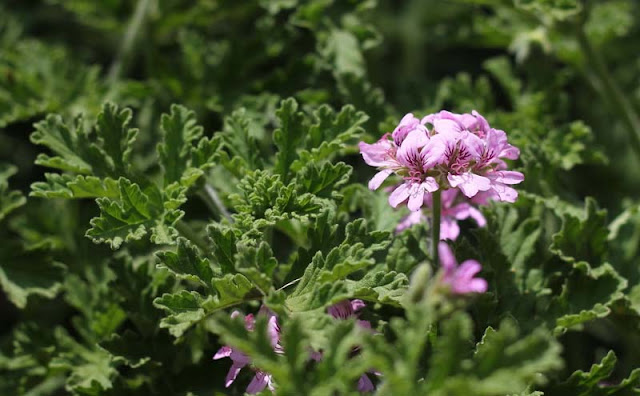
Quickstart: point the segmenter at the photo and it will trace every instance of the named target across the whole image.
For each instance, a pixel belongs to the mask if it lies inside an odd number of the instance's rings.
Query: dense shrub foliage
[[[420,0],[406,1],[376,0],[108,0],[9,0],[0,7],[0,395],[204,395],[274,392],[279,395],[344,395],[364,392],[386,395],[640,395],[640,172],[640,23],[640,4],[632,0]],[[394,156],[376,157],[381,146]],[[437,222],[432,208],[442,206]]]

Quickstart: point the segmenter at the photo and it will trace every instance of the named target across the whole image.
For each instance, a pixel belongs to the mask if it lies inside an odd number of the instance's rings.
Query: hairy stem
[[[438,246],[440,239],[441,208],[441,190],[438,190],[432,193],[432,222],[431,226],[432,236],[432,258],[436,266],[439,264]]]

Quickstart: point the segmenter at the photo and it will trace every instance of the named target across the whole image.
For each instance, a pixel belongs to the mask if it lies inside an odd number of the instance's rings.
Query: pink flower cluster
[[[251,360],[246,354],[230,346],[223,346],[213,357],[214,360],[225,358],[229,358],[233,361],[225,380],[225,387],[229,387],[234,382],[242,368],[250,364]],[[355,300],[345,300],[333,305],[328,308],[328,313],[335,318],[345,320],[351,318],[357,318],[357,312],[365,306],[362,300],[357,299]],[[277,315],[263,305],[257,315],[266,315],[268,319],[267,329],[271,342],[273,348],[276,353],[282,354],[283,350],[280,344],[280,328],[277,322]],[[275,391],[272,375],[264,371],[254,368],[255,376],[246,389],[246,393],[251,394],[256,394],[268,387],[271,392]],[[373,383],[366,374],[363,374],[358,381],[358,390],[361,392],[369,392],[375,390]],[[249,314],[244,317],[245,327],[248,331],[253,331],[255,326],[255,319],[253,314]],[[313,360],[318,361],[322,359],[322,352],[312,351],[309,357]],[[357,320],[358,325],[364,328],[371,328],[369,321]],[[234,318],[242,315],[237,311],[233,311],[230,317]]]
[[[508,170],[504,159],[516,160],[519,156],[519,150],[507,142],[507,137],[504,131],[491,128],[485,118],[475,111],[470,114],[458,114],[445,111],[441,111],[418,120],[413,114],[406,114],[392,133],[385,134],[378,142],[371,144],[360,142],[359,147],[366,164],[379,168],[379,172],[369,181],[369,188],[375,190],[392,174],[398,175],[403,181],[394,189],[389,198],[390,205],[396,207],[407,200],[407,207],[412,211],[418,211],[425,204],[425,196],[435,191],[457,188],[468,198],[472,198],[480,192],[484,192],[492,199],[514,203],[517,197],[517,191],[510,186],[524,181],[523,173]]]

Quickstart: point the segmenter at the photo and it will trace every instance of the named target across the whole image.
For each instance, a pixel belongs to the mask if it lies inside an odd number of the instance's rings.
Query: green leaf
[[[0,284],[11,302],[20,308],[26,307],[29,296],[36,295],[50,299],[55,297],[60,290],[66,267],[60,263],[56,263],[36,252],[24,253],[20,252],[20,248],[8,243],[0,249]]]
[[[352,172],[352,168],[341,161],[337,164],[325,163],[320,167],[315,162],[308,162],[299,172],[296,176],[298,191],[311,193],[317,196],[329,198],[336,194],[339,188],[348,182]]]
[[[140,367],[151,361],[150,355],[150,351],[145,348],[149,347],[143,341],[142,337],[128,329],[121,335],[119,334],[114,334],[107,340],[100,343],[100,346],[106,349],[110,354],[114,356],[114,361],[121,361],[130,367],[135,369]]]
[[[220,266],[222,273],[230,273],[235,271],[235,256],[237,252],[237,239],[233,229],[227,226],[214,223],[207,227],[208,235],[214,246],[212,252],[216,260],[216,264]]]
[[[36,164],[71,172],[83,174],[91,174],[94,170],[91,164],[91,156],[95,154],[90,151],[87,133],[82,130],[82,122],[80,118],[76,119],[72,130],[66,125],[61,116],[57,115],[49,115],[46,119],[39,122],[34,125],[36,129],[31,135],[31,140],[34,144],[43,145],[47,147],[58,156],[53,157],[43,154],[39,154],[36,160]]]
[[[365,63],[358,40],[351,32],[340,29],[331,29],[322,49],[321,50],[322,55],[333,62],[332,68],[336,74],[349,74],[358,77],[363,77],[365,74]]]
[[[368,120],[368,116],[364,113],[356,110],[353,106],[349,105],[344,106],[337,115],[328,105],[322,105],[314,113],[315,122],[310,127],[305,140],[305,149],[299,152],[299,159],[295,160],[291,166],[292,171],[298,171],[304,166],[317,161],[331,160],[345,148],[347,143],[359,137],[364,131],[362,125]]]
[[[99,78],[100,72],[99,67],[94,65],[90,66],[61,45],[51,45],[39,40],[29,39],[22,37],[23,25],[28,22],[23,18],[11,18],[11,12],[4,6],[2,10],[1,33],[3,42],[0,46],[3,56],[0,60],[0,68],[3,72],[0,76],[0,128],[18,122],[28,122],[51,112],[73,113],[79,108],[89,107],[96,101],[101,101],[105,86]]]
[[[624,296],[622,292],[627,286],[627,281],[618,274],[610,264],[606,263],[597,268],[593,269],[585,262],[574,263],[574,269],[563,286],[562,293],[553,299],[550,312],[555,314],[557,318],[556,325],[556,331],[561,332],[565,329],[587,321],[608,316],[611,311],[609,307],[614,302]]]
[[[633,12],[633,2],[625,0],[616,0],[603,3],[596,3],[592,5],[589,15],[584,27],[585,31],[589,38],[594,44],[599,46],[617,38],[627,35],[634,23]]]
[[[406,293],[408,284],[407,275],[393,271],[381,270],[383,271],[368,271],[364,277],[356,281],[350,280],[346,280],[346,286],[351,297],[374,302],[399,306],[402,299]]]
[[[213,300],[210,296],[208,301],[195,291],[190,292],[183,289],[181,292],[173,294],[164,294],[153,301],[156,307],[166,311],[170,314],[163,318],[160,323],[160,328],[167,328],[172,335],[177,338],[182,336],[190,327],[199,322],[206,316],[201,304]]]
[[[61,328],[57,328],[55,332],[57,342],[62,350],[62,353],[52,360],[50,364],[51,369],[65,371],[69,373],[66,383],[66,389],[73,394],[80,395],[101,395],[106,391],[113,388],[113,381],[118,374],[115,363],[111,355],[103,349],[94,345],[90,347],[85,346],[79,343],[72,338]]]
[[[141,190],[140,186],[121,177],[118,182],[120,193],[120,197],[116,200],[109,198],[98,198],[97,202],[101,212],[100,216],[91,220],[92,227],[85,234],[96,243],[108,242],[113,249],[117,249],[124,241],[137,240],[141,239],[154,224],[161,209],[156,206],[151,197]]]
[[[131,164],[130,158],[134,142],[138,133],[137,129],[129,128],[129,122],[131,121],[132,113],[130,109],[120,109],[117,105],[110,103],[105,103],[97,119],[96,130],[99,137],[99,142],[102,143],[102,148],[110,160],[110,165],[114,167],[114,174],[127,174]]]
[[[588,372],[577,370],[564,382],[553,388],[553,391],[560,395],[564,392],[569,392],[578,396],[586,396],[623,395],[640,394],[639,385],[640,387],[640,369],[633,370],[628,378],[616,385],[610,384],[606,384],[606,380],[611,376],[617,361],[614,351],[609,351],[599,364],[593,364]]]
[[[161,125],[162,143],[158,144],[157,150],[160,159],[160,163],[164,171],[164,185],[166,186],[181,179],[189,164],[188,161],[191,157],[192,143],[202,136],[203,130],[201,126],[196,125],[197,120],[194,112],[189,110],[182,106],[176,105],[171,105],[170,114],[163,114],[161,118]]]
[[[201,257],[197,248],[190,242],[183,238],[178,238],[177,247],[175,251],[164,251],[156,254],[159,260],[161,268],[166,268],[178,277],[197,282],[208,287],[214,275],[208,259]]]
[[[538,14],[540,14],[553,20],[563,20],[576,15],[582,8],[581,3],[576,0],[516,0],[515,5],[520,8]]]
[[[17,167],[5,164],[0,164],[0,221],[2,221],[8,214],[26,203],[26,199],[21,192],[9,190],[8,179],[17,172]]]
[[[275,112],[280,122],[279,128],[274,131],[273,136],[273,141],[278,149],[275,160],[274,171],[281,176],[284,183],[288,183],[290,179],[290,169],[292,164],[298,156],[297,150],[301,145],[305,136],[306,130],[304,123],[304,117],[302,113],[298,111],[298,104],[292,97],[281,102],[280,108]]]
[[[491,328],[487,329],[481,341],[477,346],[472,365],[468,367],[462,375],[469,375],[467,385],[459,388],[454,379],[452,389],[467,389],[480,395],[493,395],[506,394],[516,391],[525,391],[529,385],[538,384],[543,384],[547,381],[545,374],[553,372],[562,368],[563,364],[560,356],[561,346],[545,329],[539,328],[527,335],[522,335],[513,322],[509,320],[504,320],[497,331]]]
[[[462,370],[462,361],[471,356],[472,336],[472,323],[470,318],[466,314],[458,313],[454,315],[442,325],[441,335],[437,338],[433,347],[433,353],[430,360],[430,368],[425,380],[428,389],[435,390],[441,388],[447,379],[454,376]]]
[[[221,278],[212,278],[211,284],[215,294],[204,297],[197,292],[184,290],[173,294],[164,294],[153,301],[155,306],[168,312],[168,316],[164,317],[160,323],[160,328],[167,328],[174,337],[179,338],[190,328],[214,312],[242,303],[246,300],[254,297],[253,291],[254,287],[246,277],[240,274],[228,274]]]
[[[230,116],[225,117],[224,124],[224,130],[220,135],[233,158],[229,162],[229,167],[242,168],[250,170],[264,168],[264,160],[262,157],[262,150],[255,131],[252,131],[252,121],[245,108],[234,111]],[[236,172],[241,169],[235,169]]]
[[[279,175],[272,175],[268,171],[258,170],[247,174],[239,183],[239,194],[234,194],[229,197],[237,213],[233,216],[236,221],[235,226],[246,233],[252,230],[256,231],[269,226],[274,226],[280,221],[295,219],[301,221],[305,221],[316,214],[323,205],[330,205],[331,201],[321,199],[309,193],[297,194],[295,183],[291,183],[285,186],[282,182]]]
[[[607,239],[609,233],[606,220],[606,211],[598,209],[595,200],[588,198],[585,204],[584,214],[580,217],[576,217],[568,214],[563,217],[563,222],[561,230],[553,236],[553,243],[550,248],[552,252],[556,253],[564,260],[571,263],[582,260],[589,262],[594,267],[599,265],[603,262],[607,246]]]
[[[206,170],[214,166],[215,162],[218,158],[222,147],[222,140],[219,136],[215,136],[212,138],[207,138],[207,137],[200,139],[196,147],[191,150],[191,166],[202,170]]]
[[[351,140],[359,137],[364,131],[362,125],[368,120],[368,116],[363,112],[357,111],[355,107],[351,105],[347,105],[343,106],[338,114],[327,105],[322,105],[314,113],[315,122],[310,126],[308,135],[306,139],[305,145],[308,150],[311,150],[312,156],[315,160],[325,159],[326,157],[317,155],[327,150],[323,144],[328,144],[334,147],[339,147]]]
[[[88,176],[78,175],[74,176],[67,174],[45,173],[46,182],[37,182],[32,184],[30,196],[45,198],[63,198],[68,199],[97,198],[102,197],[115,198],[119,197],[118,181],[108,177],[104,178],[100,178],[93,176]]]
[[[244,274],[264,295],[269,290],[273,288],[273,277],[274,271],[278,265],[278,261],[274,256],[271,247],[263,240],[258,247],[250,246],[245,243],[238,244],[237,248],[238,252],[235,256],[235,266],[240,273]]]

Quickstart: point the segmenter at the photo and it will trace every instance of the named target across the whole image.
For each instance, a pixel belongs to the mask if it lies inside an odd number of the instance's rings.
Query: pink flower
[[[392,137],[396,145],[396,146],[400,146],[409,133],[415,130],[420,130],[427,134],[427,130],[423,123],[411,113],[407,113],[401,120],[399,124],[392,133]]]
[[[504,159],[517,159],[520,151],[508,143],[505,132],[490,127],[486,119],[474,110],[470,113],[460,114],[443,111],[429,115],[419,120],[412,114],[405,115],[392,133],[385,134],[378,142],[371,144],[360,142],[359,147],[364,160],[368,165],[376,167],[380,171],[369,181],[369,189],[376,190],[392,173],[402,178],[402,182],[395,188],[389,197],[389,203],[393,208],[406,201],[410,211],[418,211],[422,207],[425,197],[440,189],[458,188],[465,196],[471,198],[482,192],[489,192],[494,199],[513,203],[517,197],[517,192],[510,186],[524,181],[524,177],[520,172],[508,171]]]
[[[442,203],[441,214],[441,220],[440,239],[443,240],[449,239],[456,240],[460,232],[458,221],[472,218],[480,228],[486,226],[486,220],[480,211],[471,204],[475,201],[459,195],[458,189],[450,189],[442,192],[441,205]],[[396,228],[397,233],[415,224],[427,221],[427,217],[422,210],[417,212],[412,212],[401,221]],[[425,203],[428,208],[432,208],[432,203],[431,194],[425,198]],[[486,204],[486,198],[483,203]]]
[[[482,191],[491,191],[496,200],[514,202],[517,197],[517,191],[508,186],[524,181],[524,177],[520,172],[510,171],[505,175],[506,164],[503,159],[517,159],[519,155],[519,150],[508,143],[505,132],[490,127],[484,118],[474,110],[471,114],[465,114],[459,115],[447,112],[442,112],[425,117],[425,121],[432,124],[436,133],[440,137],[445,148],[441,170],[446,173],[447,181],[451,187],[458,188],[468,197],[472,197]]]
[[[361,309],[365,307],[365,303],[359,299],[352,300],[344,300],[331,306],[327,309],[328,313],[333,317],[337,319],[345,320],[351,318],[357,318],[358,314],[356,313]],[[370,322],[362,320],[357,320],[357,323],[360,327],[370,329],[371,327]]]
[[[352,300],[344,300],[329,307],[328,312],[333,318],[344,320],[351,318],[357,318],[357,312],[365,306],[364,301],[357,299]],[[359,378],[357,387],[359,392],[371,392],[375,390],[375,387],[373,383],[366,373]],[[369,321],[359,320],[357,322],[360,327],[370,329],[371,325]],[[322,357],[322,352],[315,352],[311,354],[314,360],[319,361]],[[379,373],[372,371],[371,372],[379,376]]]
[[[442,282],[450,287],[451,292],[455,294],[482,293],[486,291],[488,286],[486,281],[481,278],[475,278],[475,275],[482,270],[481,264],[474,260],[466,260],[459,267],[456,259],[448,245],[444,242],[439,242],[438,249],[441,264],[444,272]]]
[[[250,358],[242,352],[230,346],[222,346],[212,359],[216,360],[228,357],[233,361],[232,365],[225,379],[225,387],[229,387],[234,382],[242,368],[250,363]],[[263,305],[258,314],[263,314],[268,316],[267,330],[271,341],[272,346],[277,353],[283,353],[281,345],[279,343],[279,337],[280,329],[277,323],[277,316]],[[253,379],[247,388],[246,392],[250,394],[255,394],[260,392],[267,387],[273,392],[275,388],[274,387],[271,375],[263,371],[255,369],[256,373]],[[244,317],[245,327],[248,331],[253,331],[255,326],[255,320],[253,314],[249,314]],[[238,311],[233,311],[230,317],[235,318],[241,315]]]
[[[381,169],[369,182],[369,189],[376,190],[391,174],[395,173],[403,177],[404,182],[394,190],[389,198],[389,203],[394,207],[407,200],[409,209],[416,211],[422,206],[425,193],[436,191],[439,187],[436,179],[428,174],[429,170],[440,161],[442,147],[439,142],[431,143],[425,127],[413,129],[405,135],[404,130],[400,129],[399,137],[393,141],[388,140],[388,135],[383,136],[381,140],[373,144],[367,144],[361,141],[359,145],[363,157],[366,163]],[[399,147],[396,142],[400,142]]]

